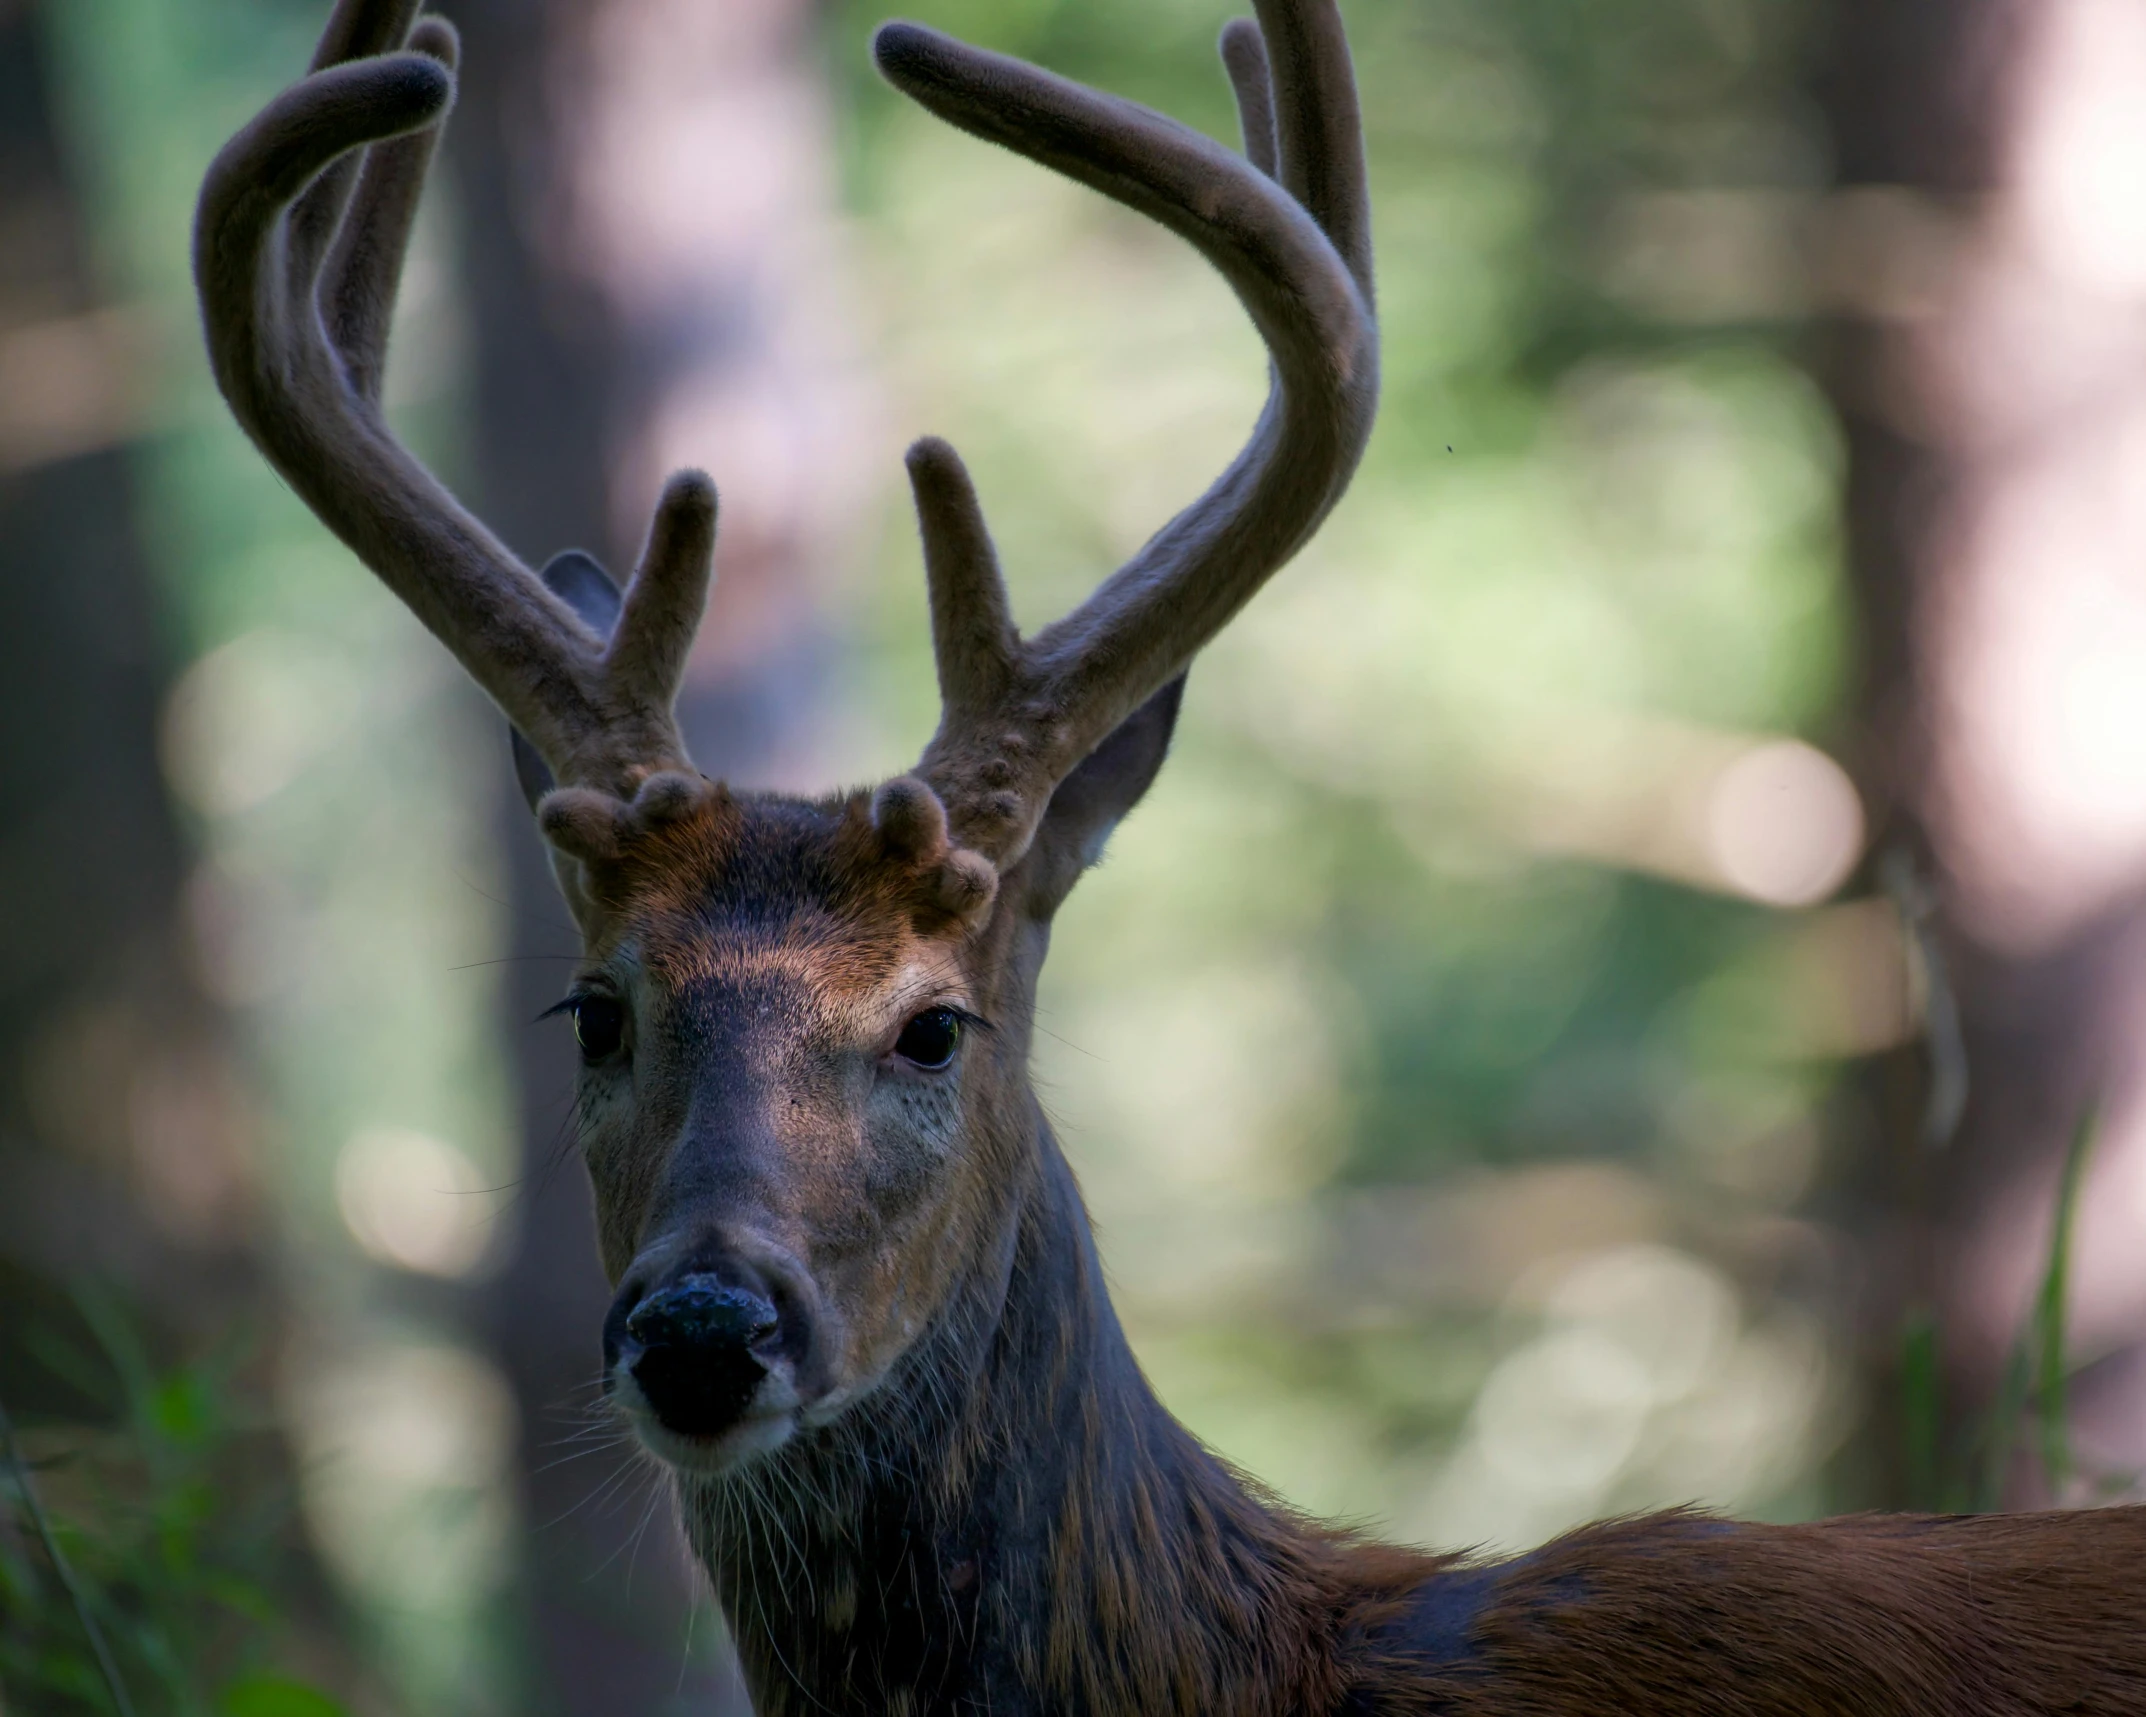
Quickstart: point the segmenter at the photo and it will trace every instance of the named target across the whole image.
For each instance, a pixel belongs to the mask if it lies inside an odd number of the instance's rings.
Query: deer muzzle
[[[653,1451],[678,1467],[715,1472],[781,1444],[794,1428],[798,1407],[797,1362],[811,1342],[811,1320],[804,1297],[737,1261],[697,1260],[653,1283],[630,1279],[613,1303],[604,1325],[605,1388]]]

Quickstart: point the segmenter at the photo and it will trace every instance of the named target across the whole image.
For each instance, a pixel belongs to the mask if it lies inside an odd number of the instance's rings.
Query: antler
[[[608,644],[458,503],[388,432],[379,403],[391,312],[426,171],[454,92],[457,37],[442,18],[413,22],[419,0],[338,0],[307,77],[278,96],[218,154],[205,179],[195,227],[195,268],[213,373],[239,423],[293,488],[451,651],[535,746],[559,781],[624,796],[652,772],[690,765],[670,710],[705,598],[715,525],[715,492],[704,474],[684,471],[670,479]]]
[[[1158,113],[908,23],[885,25],[874,42],[882,73],[935,114],[1146,213],[1188,240],[1226,277],[1263,336],[1273,361],[1271,395],[1246,448],[1214,484],[1069,615],[1024,642],[1013,627],[1002,578],[972,485],[954,450],[938,440],[919,441],[908,454],[929,582],[943,720],[919,767],[942,796],[960,841],[1005,867],[1023,853],[1056,785],[1134,709],[1176,675],[1311,534],[1345,489],[1367,441],[1377,402],[1377,346],[1367,200],[1357,102],[1347,44],[1333,0],[1254,0],[1259,22],[1235,20],[1220,45],[1236,94],[1248,161]]]

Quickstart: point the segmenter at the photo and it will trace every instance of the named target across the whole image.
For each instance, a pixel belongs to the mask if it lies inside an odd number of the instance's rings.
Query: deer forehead
[[[920,1009],[939,1004],[969,1005],[973,990],[956,940],[920,926],[899,891],[844,886],[816,891],[794,872],[784,899],[734,873],[703,877],[695,887],[673,878],[618,917],[618,941],[597,967],[628,988],[651,993],[667,1015],[692,1028],[755,1028],[847,1046],[883,1037]]]
[[[775,1037],[843,1049],[876,1047],[913,1014],[934,1005],[966,1006],[970,988],[950,951],[890,949],[881,937],[830,934],[828,925],[789,928],[703,927],[638,963],[645,982],[660,992],[666,1012],[689,1029],[761,1039],[771,1053]]]
[[[914,859],[888,852],[869,827],[860,796],[824,803],[773,799],[717,809],[706,821],[628,853],[609,883],[604,929],[591,953],[598,967],[670,994],[704,1000],[787,997],[827,1024],[883,1029],[901,1007],[967,999],[963,959],[967,924],[931,907],[928,880]]]

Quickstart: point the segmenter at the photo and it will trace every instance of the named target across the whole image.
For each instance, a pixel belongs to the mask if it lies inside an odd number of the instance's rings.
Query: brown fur
[[[1686,1513],[1588,1527],[1545,1547],[1504,1580],[1476,1630],[1481,1666],[1450,1698],[1449,1710],[1472,1717],[1558,1716],[1584,1711],[1708,1712],[1727,1717],[1961,1717],[2060,1712],[2103,1717],[2146,1711],[2146,1509],[1974,1518],[1866,1516],[1800,1526],[1728,1526]],[[1413,1684],[1404,1663],[1382,1676],[1381,1695],[1390,1700]]]
[[[1750,1528],[1680,1513],[1595,1526],[1513,1561],[1485,1564],[1376,1544],[1293,1515],[1201,1448],[1155,1401],[1115,1321],[1080,1196],[1027,1078],[1034,994],[1054,912],[1163,761],[1188,661],[1334,505],[1363,447],[1377,393],[1369,234],[1352,80],[1333,0],[1267,0],[1223,37],[1249,162],[1146,111],[910,26],[888,26],[875,50],[887,75],[936,112],[1150,214],[1194,243],[1232,283],[1270,346],[1276,388],[1250,445],[1220,481],[1065,621],[1019,638],[973,486],[943,443],[911,450],[945,710],[916,776],[811,803],[737,794],[691,770],[670,707],[705,592],[716,499],[697,472],[672,479],[624,600],[573,607],[484,532],[387,434],[377,410],[384,337],[420,183],[452,91],[453,35],[406,0],[338,0],[312,72],[227,145],[205,182],[195,252],[213,369],[237,416],[277,468],[470,668],[542,756],[523,776],[588,946],[572,1005],[608,1003],[581,1077],[578,1124],[621,1327],[681,1280],[768,1298],[731,1417],[667,1416],[644,1395],[635,1429],[673,1463],[685,1525],[730,1620],[761,1714],[937,1712],[1499,1717],[2096,1714],[2146,1711],[2146,1509],[2013,1520],[1860,1520]],[[709,1348],[672,1348],[690,1390],[712,1376]],[[614,595],[602,571],[576,562],[564,590]]]

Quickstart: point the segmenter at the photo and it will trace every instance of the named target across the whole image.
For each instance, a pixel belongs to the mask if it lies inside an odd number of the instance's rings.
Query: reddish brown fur
[[[1991,1717],[2016,1713],[2139,1714],[2146,1699],[2146,1510],[2128,1508],[2076,1513],[1962,1518],[1867,1516],[1799,1526],[1725,1528],[1700,1516],[1676,1514],[1588,1527],[1547,1546],[1504,1583],[1480,1627],[1481,1675],[1448,1693],[1448,1710],[1471,1717],[1558,1717],[1585,1711],[1707,1712],[1723,1717]],[[1381,1677],[1387,1699],[1419,1684],[1402,1663]]]

